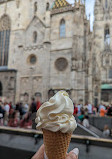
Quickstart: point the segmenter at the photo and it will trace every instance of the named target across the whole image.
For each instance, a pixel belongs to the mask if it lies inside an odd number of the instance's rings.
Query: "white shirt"
[[[25,104],[24,107],[24,111],[27,112],[28,112],[29,107],[28,104]]]
[[[103,137],[109,137],[110,133],[109,129],[105,130],[103,132]]]
[[[90,104],[88,104],[88,113],[92,114],[92,105]]]
[[[6,112],[9,113],[10,108],[8,104],[6,106],[5,104],[5,108],[4,106]]]
[[[81,112],[81,108],[82,106],[81,105],[77,105],[78,110],[78,114],[82,113]]]
[[[89,127],[89,123],[88,119],[84,119],[83,122],[83,126],[87,128]]]

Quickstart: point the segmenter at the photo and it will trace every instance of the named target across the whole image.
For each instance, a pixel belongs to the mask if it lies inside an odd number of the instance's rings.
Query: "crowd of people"
[[[74,103],[74,115],[79,115],[85,113],[83,114],[90,115],[94,115],[102,117],[107,116],[108,116],[112,117],[112,105],[108,105],[108,106],[101,104],[100,105],[96,107],[89,103],[89,104],[84,105],[80,104],[76,105]]]
[[[105,117],[105,116],[112,117],[112,105],[107,106],[102,104],[101,104],[97,107],[96,107],[89,103],[89,104],[84,105],[84,106],[81,104],[75,105],[74,103],[74,116],[77,116],[78,122],[84,126],[84,127],[89,128],[90,126],[89,122],[89,118],[90,116],[94,116]],[[105,137],[107,137],[111,135],[112,133],[111,130],[110,130],[108,125],[104,125],[104,128],[102,136]]]
[[[35,101],[35,100],[33,97],[32,100],[30,104],[25,103],[24,105],[22,102],[15,104],[15,105],[10,102],[11,103],[4,102],[4,104],[1,100],[0,103],[0,126],[6,126],[15,127],[28,128],[32,128],[32,122],[31,115],[36,112],[39,108],[41,104],[40,105],[40,101]]]
[[[30,104],[25,103],[23,104],[22,102],[15,104],[15,105],[10,102],[10,103],[0,101],[0,126],[8,126],[13,127],[28,128],[32,128],[32,117],[31,119],[32,114],[36,113],[40,107],[41,105],[40,101],[39,99],[35,100],[33,97]],[[79,123],[81,123],[84,127],[89,128],[89,117],[93,115],[96,116],[105,117],[103,116],[108,116],[112,117],[112,105],[108,106],[106,106],[102,104],[97,107],[96,107],[89,103],[89,104],[84,105],[80,104],[74,104],[74,111],[73,115],[77,117]],[[104,129],[107,135],[108,130],[108,126],[105,126]]]

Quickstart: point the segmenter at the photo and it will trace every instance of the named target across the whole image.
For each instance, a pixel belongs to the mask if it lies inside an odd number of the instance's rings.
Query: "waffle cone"
[[[48,159],[64,159],[66,158],[66,154],[68,149],[71,138],[71,134],[67,133],[63,133],[59,131],[57,132],[52,132],[48,130],[43,129],[43,136],[45,148],[46,156],[47,154]]]

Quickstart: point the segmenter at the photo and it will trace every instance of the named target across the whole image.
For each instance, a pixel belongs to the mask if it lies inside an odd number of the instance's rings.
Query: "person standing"
[[[23,113],[26,114],[29,110],[29,106],[26,102],[26,104],[24,104],[23,109]]]
[[[10,107],[7,102],[4,104],[5,114],[4,125],[7,126],[8,124],[8,119],[9,115]]]
[[[88,106],[88,114],[92,115],[90,114],[94,113],[92,111],[92,104],[89,103]]]
[[[78,113],[76,114],[80,115],[81,113],[81,111],[82,105],[80,104],[77,105]]]
[[[0,126],[3,126],[3,119],[4,117],[5,111],[2,107],[2,101],[0,101]]]
[[[36,103],[37,107],[37,111],[40,107],[41,105],[39,98]]]
[[[110,135],[110,131],[108,125],[105,125],[104,128],[102,136],[105,138],[108,138]]]
[[[89,126],[89,117],[87,116],[85,116],[83,122],[82,123],[84,127],[89,128],[90,124]]]
[[[101,109],[105,109],[104,110],[106,109],[104,105],[101,103],[101,105],[99,107],[99,113]]]
[[[112,117],[112,105],[110,105],[107,111],[107,115]]]
[[[32,98],[31,107],[30,105],[30,110],[32,113],[32,114],[36,112],[37,112],[37,106],[34,98]]]
[[[100,117],[104,117],[107,112],[108,111],[103,108],[101,108],[100,111]]]
[[[78,112],[78,108],[76,106],[74,102],[74,111],[73,115],[76,116]]]

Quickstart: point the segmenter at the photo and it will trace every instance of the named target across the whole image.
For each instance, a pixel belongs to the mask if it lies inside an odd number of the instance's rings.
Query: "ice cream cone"
[[[66,154],[68,149],[71,138],[71,133],[62,133],[61,131],[55,132],[50,131],[45,129],[43,129],[43,136],[45,148],[45,152],[48,158],[49,159],[64,159],[66,158]]]

